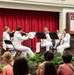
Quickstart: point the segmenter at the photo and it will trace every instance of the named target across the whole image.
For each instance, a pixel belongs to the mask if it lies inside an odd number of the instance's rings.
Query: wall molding
[[[61,7],[74,8],[74,5],[72,4],[67,4],[55,3],[42,2],[31,1],[25,0],[26,1],[21,0],[23,1],[17,0],[7,0],[9,1],[4,0],[0,0],[0,4],[1,2],[4,3],[2,2],[11,3],[21,4],[25,4],[38,5],[51,6]]]

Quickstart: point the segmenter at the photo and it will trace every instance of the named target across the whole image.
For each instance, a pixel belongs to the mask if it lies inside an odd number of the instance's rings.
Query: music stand
[[[40,39],[46,39],[46,37],[45,33],[37,32],[36,35],[37,38]]]
[[[36,35],[37,39],[42,39],[46,39],[46,37],[45,33],[37,32]],[[41,40],[40,41],[40,47],[41,45]]]
[[[10,35],[10,37],[14,37],[14,33],[16,32],[12,32],[8,35]]]
[[[25,36],[27,34],[24,32],[23,31],[22,36]]]
[[[55,39],[59,39],[57,34],[53,32],[54,33],[49,33],[50,36],[52,40],[53,44],[53,45],[51,48],[52,51],[55,50],[53,46],[56,44],[55,43]]]
[[[57,34],[55,33],[49,33],[49,34],[52,40],[53,39],[59,39]]]

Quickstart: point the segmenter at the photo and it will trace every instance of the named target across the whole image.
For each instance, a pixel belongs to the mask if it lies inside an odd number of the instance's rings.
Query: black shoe
[[[40,52],[36,52],[36,54],[42,54]]]

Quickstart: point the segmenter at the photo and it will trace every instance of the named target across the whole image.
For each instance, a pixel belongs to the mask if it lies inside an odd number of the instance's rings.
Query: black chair
[[[10,49],[9,47],[8,49],[8,44],[12,45],[13,46],[13,50],[12,48],[11,51],[16,51],[16,50],[13,44],[10,40],[4,40],[5,43],[7,47],[6,50],[10,50]]]
[[[16,52],[15,57],[16,58],[18,56],[20,56],[21,52],[15,49],[15,48],[12,42],[10,41],[12,40],[4,40],[4,41],[6,45],[7,46],[6,51],[11,51],[9,52],[14,51]],[[9,48],[8,45],[12,45],[13,47],[13,49]],[[20,52],[20,53],[19,54],[19,52]]]

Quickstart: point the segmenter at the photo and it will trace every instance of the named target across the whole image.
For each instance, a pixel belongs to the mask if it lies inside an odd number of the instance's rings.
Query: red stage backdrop
[[[54,32],[57,31],[55,30],[59,28],[59,13],[57,12],[49,12],[39,11],[35,11],[21,10],[7,9],[0,9],[0,37],[2,37],[3,30],[4,26],[9,26],[12,32],[12,30],[15,30],[16,32],[16,27],[18,26],[22,26],[23,27],[23,31],[26,32],[31,32],[29,31],[33,32],[31,31],[38,32],[43,32],[43,28],[45,25],[48,26],[50,32]],[[39,41],[35,38],[32,40],[30,40],[27,44],[33,49],[31,50],[35,50],[36,44],[37,41]]]

